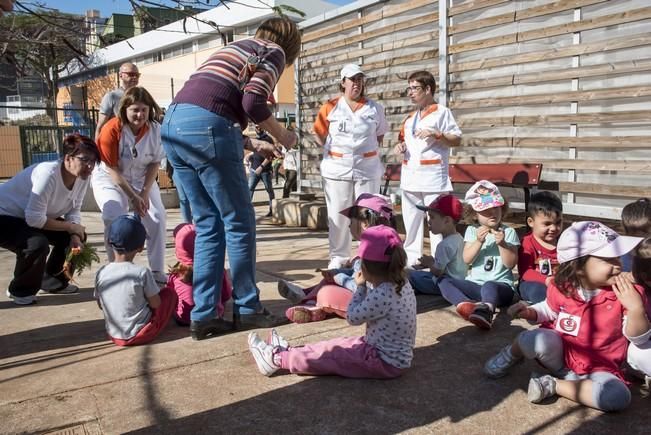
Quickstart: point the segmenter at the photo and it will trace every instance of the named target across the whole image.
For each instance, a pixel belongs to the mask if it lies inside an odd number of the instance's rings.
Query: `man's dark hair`
[[[528,215],[533,218],[539,213],[542,213],[547,216],[554,214],[558,216],[562,216],[562,203],[559,197],[552,192],[544,191],[540,191],[531,196],[527,210]]]

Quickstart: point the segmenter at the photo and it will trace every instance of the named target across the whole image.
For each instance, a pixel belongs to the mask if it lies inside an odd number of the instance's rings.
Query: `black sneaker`
[[[470,316],[469,315],[468,321],[469,321],[481,329],[486,330],[490,330],[492,326],[493,313],[487,304],[482,303],[478,303]]]
[[[232,323],[221,318],[215,318],[207,321],[192,321],[190,327],[191,335],[194,340],[201,340],[219,335],[233,331],[234,327]]]
[[[279,317],[271,313],[265,308],[260,313],[248,314],[233,314],[233,321],[236,329],[241,330],[255,328],[271,328],[289,323],[289,320],[285,317]]]

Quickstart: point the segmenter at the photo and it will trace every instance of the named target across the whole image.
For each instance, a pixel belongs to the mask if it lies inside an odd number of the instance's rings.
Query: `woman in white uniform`
[[[330,269],[340,268],[349,261],[352,241],[349,229],[349,219],[338,212],[352,206],[356,198],[362,193],[378,193],[384,168],[380,158],[379,148],[388,127],[384,114],[384,108],[374,101],[364,97],[365,87],[365,75],[357,64],[346,64],[340,72],[341,82],[340,87],[343,95],[327,102],[321,107],[314,125],[314,130],[317,141],[324,149],[324,156],[320,167],[328,214]]]
[[[461,138],[461,131],[457,125],[451,112],[448,108],[436,103],[434,99],[436,84],[433,75],[426,71],[416,71],[409,76],[407,92],[416,110],[409,114],[402,127],[399,136],[399,142],[394,149],[395,153],[403,155],[400,187],[402,192],[401,205],[406,234],[404,246],[408,256],[408,266],[419,268],[419,261],[423,253],[424,227],[424,212],[418,209],[416,205],[431,204],[439,195],[453,191],[448,172],[449,148],[459,146]],[[430,233],[431,252],[433,253],[441,237]]]
[[[161,143],[160,125],[156,120],[161,110],[148,92],[143,87],[133,87],[126,92],[122,99],[118,116],[112,119],[102,128],[98,141],[102,161],[92,174],[92,186],[95,199],[101,211],[105,227],[105,244],[109,261],[113,261],[114,253],[107,239],[108,229],[113,221],[119,216],[128,213],[130,202],[134,212],[140,215],[147,232],[147,241],[146,245],[149,265],[157,282],[165,283],[164,260],[166,215],[156,178],[164,154]]]

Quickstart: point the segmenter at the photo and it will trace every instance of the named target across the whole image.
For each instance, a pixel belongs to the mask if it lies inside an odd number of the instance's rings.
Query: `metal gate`
[[[45,161],[57,160],[62,154],[62,145],[64,137],[73,133],[78,133],[93,138],[95,131],[95,126],[39,126],[25,125],[20,127],[20,133],[21,147],[24,167]]]

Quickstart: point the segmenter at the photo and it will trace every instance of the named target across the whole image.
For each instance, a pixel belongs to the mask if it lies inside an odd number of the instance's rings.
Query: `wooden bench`
[[[525,211],[528,205],[530,196],[530,189],[539,185],[542,168],[542,164],[538,163],[527,164],[521,163],[504,163],[502,164],[449,164],[449,175],[452,182],[456,183],[473,184],[478,181],[483,180],[487,180],[501,187],[523,188],[524,192]],[[387,164],[385,170],[384,178],[385,183],[381,192],[386,196],[390,182],[400,180],[402,164]]]

